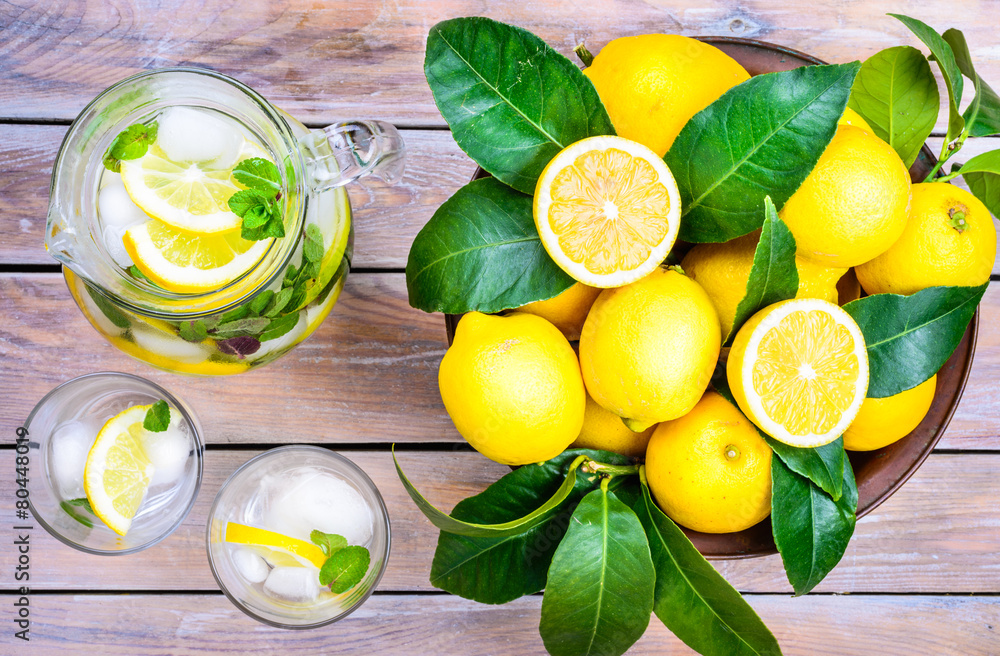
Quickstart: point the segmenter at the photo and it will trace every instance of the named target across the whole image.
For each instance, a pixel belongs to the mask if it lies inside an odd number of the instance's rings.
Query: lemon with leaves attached
[[[653,273],[627,286],[606,290],[596,300],[585,322],[579,345],[581,366],[588,392],[598,404],[623,419],[632,431],[643,431],[653,424],[682,416],[692,409],[706,389],[719,356],[721,340],[718,316],[708,296],[698,283],[674,269],[657,268]]]
[[[857,277],[865,291],[870,294],[891,293],[908,295],[932,286],[978,286],[988,281],[996,258],[996,231],[993,218],[985,205],[968,191],[947,183],[934,182],[914,184],[912,205],[907,225],[902,235],[887,251],[856,269]]]
[[[915,429],[928,413],[934,398],[936,389],[936,375],[919,385],[889,397],[881,398],[865,398],[856,417],[844,434],[844,445],[847,450],[868,451],[882,448],[903,438]]]
[[[751,77],[740,64],[716,47],[689,37],[664,34],[650,34],[615,39],[604,46],[584,72],[593,83],[619,136],[642,143],[662,157],[685,125],[693,116],[716,100],[726,91]]]
[[[769,305],[755,314],[737,332],[727,363],[727,379],[740,409],[763,431],[778,440],[795,447],[816,447],[832,442],[844,432],[856,416],[867,393],[869,376],[866,346],[860,329],[852,317],[836,304],[816,299],[794,299]]]
[[[562,452],[579,434],[583,423],[586,395],[577,357],[565,336],[549,322],[538,316],[516,312],[504,317],[471,312],[462,317],[456,330],[454,341],[442,360],[439,371],[439,386],[444,406],[460,434],[482,454],[502,464],[523,465],[547,460]]]
[[[681,197],[672,174],[662,158],[641,144],[614,136],[597,136],[578,141],[559,152],[543,170],[538,180],[533,200],[533,217],[543,246],[554,262],[576,280],[591,286],[604,288],[620,286],[643,277],[663,262],[674,243],[680,226]]]
[[[723,533],[743,530],[760,522],[771,513],[771,450],[752,423],[732,404],[716,392],[710,390],[689,413],[678,419],[662,423],[656,429],[647,446],[645,468],[648,483],[658,505],[676,522],[690,529],[710,533]]]
[[[779,214],[794,236],[798,254],[819,265],[844,268],[857,266],[874,258],[888,249],[901,236],[906,225],[911,195],[911,185],[908,170],[891,146],[872,134],[858,127],[841,124],[810,174],[782,208]]]

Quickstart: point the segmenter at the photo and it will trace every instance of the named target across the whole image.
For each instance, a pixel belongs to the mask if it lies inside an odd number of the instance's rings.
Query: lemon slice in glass
[[[663,262],[676,239],[680,224],[681,200],[675,180],[665,162],[646,146],[620,137],[600,136],[581,140],[565,148],[545,167],[536,186],[533,209],[535,222],[543,245],[554,261],[573,278],[590,286],[607,288],[621,286],[643,277]]]
[[[226,528],[225,538],[226,542],[246,545],[257,548],[258,552],[273,566],[305,566],[309,564],[321,569],[327,558],[320,547],[312,543],[271,531],[228,521]]]
[[[259,262],[268,249],[273,240],[249,241],[241,238],[239,232],[195,236],[154,219],[127,230],[123,239],[124,247],[140,271],[157,284],[168,290],[181,293],[197,293],[218,289],[238,278]]]
[[[830,443],[844,433],[856,416],[866,396],[869,379],[868,358],[864,339],[859,327],[848,313],[835,304],[816,299],[794,299],[774,304],[761,310],[743,325],[736,336],[727,363],[727,377],[734,396],[743,412],[762,430],[777,440],[796,447],[815,447]]]
[[[133,160],[122,160],[120,172],[126,191],[134,203],[148,215],[177,229],[199,234],[211,234],[235,231],[241,227],[242,219],[229,210],[228,201],[231,196],[242,189],[232,176],[233,167],[213,168],[211,162],[176,162],[169,160],[163,150],[154,144],[143,157]],[[251,157],[268,158],[267,152],[250,142],[245,142],[236,163]]]
[[[95,514],[110,528],[120,535],[125,535],[146,494],[154,468],[142,445],[143,422],[150,405],[137,405],[129,408],[108,420],[101,429],[87,457],[84,472],[84,487],[88,501]]]

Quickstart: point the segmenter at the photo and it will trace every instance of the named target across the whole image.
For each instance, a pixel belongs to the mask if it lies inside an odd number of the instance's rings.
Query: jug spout
[[[405,148],[402,138],[394,126],[382,121],[354,121],[334,124],[319,130],[313,130],[302,140],[301,144],[306,158],[313,191],[319,192],[344,185],[366,175],[373,174],[390,184],[395,184],[403,177]]]
[[[46,222],[46,230],[44,238],[44,245],[49,255],[64,265],[74,269],[79,261],[77,237],[72,227],[66,219],[57,203],[53,202],[50,206]]]

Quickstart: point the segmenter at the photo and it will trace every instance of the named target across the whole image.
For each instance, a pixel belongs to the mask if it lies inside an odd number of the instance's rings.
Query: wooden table
[[[436,385],[437,366],[446,346],[443,319],[408,307],[403,271],[410,242],[437,206],[469,179],[475,166],[456,146],[432,101],[421,70],[427,29],[443,18],[480,13],[527,27],[565,54],[583,39],[594,53],[616,36],[659,31],[758,38],[796,48],[833,62],[862,59],[887,46],[916,42],[896,20],[883,16],[886,4],[942,29],[954,25],[965,31],[982,76],[1000,86],[1000,46],[995,33],[999,2],[846,3],[835,0],[712,0],[697,8],[680,0],[495,2],[323,0],[107,2],[10,0],[0,3],[0,396],[3,400],[0,496],[4,521],[0,654],[376,653],[383,654],[542,654],[538,625],[540,595],[499,607],[480,605],[433,590],[427,580],[437,533],[410,502],[393,471],[389,448],[396,442],[405,470],[433,502],[446,508],[488,485],[507,470],[468,449],[442,408]],[[368,181],[351,186],[357,229],[355,266],[336,310],[315,335],[285,358],[261,370],[227,379],[193,379],[156,371],[118,352],[91,329],[72,302],[58,268],[42,249],[50,169],[65,128],[86,102],[108,85],[141,69],[176,65],[204,66],[237,77],[311,126],[362,116],[390,121],[401,128],[409,150],[406,178],[396,188]],[[759,612],[789,655],[1000,655],[1000,412],[996,382],[1000,374],[1000,286],[995,282],[985,298],[975,365],[963,402],[939,448],[896,495],[861,522],[841,564],[812,595],[792,599],[778,557],[719,563],[719,568]],[[180,529],[156,547],[122,559],[89,556],[65,547],[36,526],[31,538],[31,643],[14,640],[13,441],[15,430],[44,392],[72,377],[103,369],[147,376],[188,400],[201,418],[207,442],[204,481],[196,505]],[[205,561],[204,532],[207,510],[225,477],[261,450],[288,443],[323,443],[345,453],[368,472],[384,494],[392,520],[394,551],[376,595],[354,615],[335,625],[305,633],[271,629],[244,616],[220,593]],[[691,654],[655,620],[632,654]],[[974,152],[1000,147],[999,139],[969,148]]]

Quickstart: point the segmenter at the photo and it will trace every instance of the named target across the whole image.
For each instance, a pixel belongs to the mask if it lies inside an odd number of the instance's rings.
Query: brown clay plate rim
[[[857,515],[859,519],[878,507],[904,484],[928,457],[949,425],[964,392],[971,369],[978,332],[980,314],[978,307],[959,345],[939,372],[938,386],[931,409],[922,423],[908,436],[884,449],[868,452],[848,452],[858,481],[859,501]],[[717,46],[742,64],[752,75],[790,69],[809,64],[822,65],[827,62],[790,48],[757,40],[731,37],[705,36],[697,39]],[[708,534],[682,529],[702,554],[713,560],[742,559],[776,554],[769,519],[741,532],[722,534]],[[925,144],[911,170],[911,177],[922,179],[937,160]],[[460,315],[444,315],[449,345],[452,340]],[[484,170],[477,169],[472,179],[488,176]],[[897,465],[894,471],[886,471],[891,465]]]

